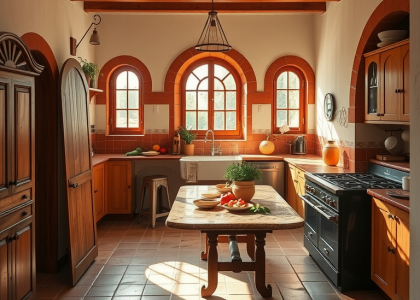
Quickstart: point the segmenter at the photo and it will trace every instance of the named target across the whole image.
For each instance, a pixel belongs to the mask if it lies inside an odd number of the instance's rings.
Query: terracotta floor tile
[[[118,286],[119,285],[105,285],[103,286],[92,286],[86,295],[87,296],[96,296],[94,297],[101,296],[113,296],[114,293]]]
[[[172,284],[168,284],[164,285],[164,284],[161,285],[147,284],[144,289],[144,290],[143,294],[146,295],[170,295],[172,290]]]
[[[300,282],[299,277],[294,273],[292,274],[273,274],[273,279],[274,277],[275,282],[280,283],[289,283]]]
[[[174,299],[173,295],[171,299],[171,295],[163,296],[147,296],[143,295],[141,298],[141,300],[178,300],[178,298],[175,298]],[[180,299],[185,299],[183,298],[179,298]]]
[[[98,296],[88,296],[83,298],[85,299],[83,300],[110,300],[113,298],[110,296],[106,297],[105,295],[104,297]]]
[[[331,286],[328,282],[302,282],[302,283],[307,291],[312,294],[325,293],[323,294],[335,293],[334,289]]]
[[[125,272],[125,274],[133,275],[137,274],[144,275],[146,270],[150,267],[146,265],[129,265]]]
[[[252,285],[250,283],[240,282],[229,282],[231,283],[226,283],[227,291],[228,294],[231,295],[253,295],[254,293]]]
[[[105,265],[102,270],[101,273],[102,274],[115,274],[117,275],[124,274],[127,269],[127,266],[119,266],[109,265]]]
[[[144,275],[137,274],[133,275],[127,274],[127,271],[126,273],[122,278],[120,282],[120,285],[131,284],[146,284],[147,280],[147,277]]]
[[[319,270],[316,265],[312,264],[300,265],[295,264],[293,267],[294,271],[298,274],[303,273],[315,273],[319,272]]]
[[[307,282],[316,281],[316,282],[327,281],[327,279],[322,273],[318,272],[319,273],[304,273],[298,274],[299,279],[303,282]]]
[[[76,284],[76,286],[91,286],[96,279],[97,275],[98,274],[84,274],[79,280]]]
[[[117,289],[115,293],[115,296],[141,296],[143,292],[145,285],[120,285]]]
[[[341,300],[341,298],[338,294],[334,293],[335,294],[310,294],[312,300]]]
[[[36,291],[37,293],[37,297],[56,297],[60,292],[60,291],[64,289],[64,286],[50,285],[41,285],[43,286],[38,286]]]
[[[120,282],[123,276],[123,274],[107,274],[101,273],[96,279],[93,284],[93,286],[115,285],[118,285]]]
[[[90,286],[78,286],[72,287],[68,286],[70,287],[66,287],[61,290],[58,296],[61,297],[81,297],[85,296],[90,288]]]

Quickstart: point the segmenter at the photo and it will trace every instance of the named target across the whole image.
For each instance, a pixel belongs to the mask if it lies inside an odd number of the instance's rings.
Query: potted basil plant
[[[184,154],[187,155],[194,155],[194,146],[193,141],[195,140],[196,136],[198,135],[194,133],[189,129],[182,126],[180,126],[178,132],[180,136],[181,140],[185,141],[184,150]]]
[[[233,182],[232,191],[236,198],[238,199],[242,198],[245,202],[250,202],[255,193],[255,185],[254,181],[260,179],[262,174],[260,170],[254,165],[246,162],[240,163],[234,163],[227,168],[223,179]]]
[[[85,59],[84,59],[80,57],[78,59],[82,69],[86,76],[87,82],[88,82],[88,86],[93,88],[97,88],[97,76],[103,74],[99,74],[99,68],[97,64],[89,62]]]

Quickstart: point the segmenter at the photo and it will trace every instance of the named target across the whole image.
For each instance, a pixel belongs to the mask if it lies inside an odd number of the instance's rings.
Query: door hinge
[[[305,118],[302,118],[302,124],[305,124]]]

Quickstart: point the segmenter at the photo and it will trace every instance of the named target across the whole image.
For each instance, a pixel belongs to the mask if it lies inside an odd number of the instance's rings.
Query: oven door
[[[339,271],[339,247],[338,214],[322,203],[316,200],[313,196],[307,194],[301,197],[305,202],[305,210],[310,212],[308,216],[311,220],[310,222],[314,225],[313,215],[316,215],[315,227],[310,226],[308,222],[306,212],[305,215],[305,234],[313,243],[314,241],[308,233],[310,228],[316,228],[316,233],[317,243],[314,243],[320,253]],[[311,236],[314,236],[313,232]]]

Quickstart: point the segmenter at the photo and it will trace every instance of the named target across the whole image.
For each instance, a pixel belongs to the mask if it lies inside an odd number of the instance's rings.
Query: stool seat
[[[145,176],[143,179],[141,193],[139,212],[139,224],[141,221],[142,216],[147,215],[151,223],[152,228],[155,228],[156,218],[166,216],[170,213],[169,212],[165,212],[157,214],[157,205],[161,206],[162,200],[161,193],[159,193],[159,203],[157,197],[158,191],[165,186],[168,203],[168,207],[170,211],[171,205],[169,196],[168,181],[167,176],[163,175],[152,175],[150,176]],[[146,192],[146,188],[150,189],[149,190],[149,204],[150,208],[148,212],[143,212],[144,199]]]

